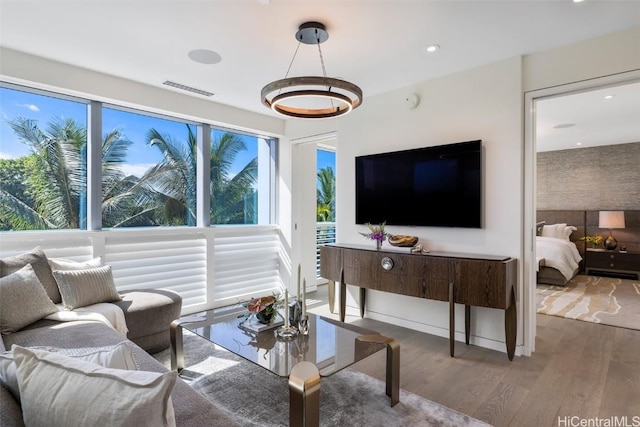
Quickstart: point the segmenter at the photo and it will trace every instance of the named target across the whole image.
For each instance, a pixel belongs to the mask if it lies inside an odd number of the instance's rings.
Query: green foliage
[[[86,190],[86,129],[71,119],[53,120],[43,132],[35,120],[17,118],[8,122],[19,141],[28,146],[32,154],[16,159],[0,159],[0,230],[74,229],[84,227],[85,216],[83,212]],[[196,225],[196,135],[192,125],[187,125],[187,144],[183,144],[153,129],[149,130],[147,136],[150,146],[155,147],[163,154],[163,159],[151,168],[140,178],[125,175],[123,168],[131,143],[118,128],[103,135],[102,148],[102,227],[173,225]],[[241,137],[227,132],[219,140],[213,142],[210,161],[211,169],[211,224],[233,224],[256,223],[256,201],[257,157],[249,161],[239,173],[232,175],[230,169],[237,155],[247,149]]]
[[[318,183],[317,196],[317,222],[331,222],[335,221],[335,175],[332,167],[326,167],[320,169],[317,174]]]

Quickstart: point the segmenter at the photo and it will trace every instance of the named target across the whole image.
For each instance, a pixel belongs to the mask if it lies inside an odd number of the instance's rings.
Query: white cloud
[[[0,159],[12,159],[16,158],[15,156],[4,152],[0,152]]]
[[[124,173],[128,176],[133,175],[139,178],[151,167],[155,165],[154,163],[145,164],[141,163],[142,164],[125,164],[121,166]]]
[[[20,104],[19,107],[22,107],[34,112],[39,112],[40,110],[38,106],[34,104]]]

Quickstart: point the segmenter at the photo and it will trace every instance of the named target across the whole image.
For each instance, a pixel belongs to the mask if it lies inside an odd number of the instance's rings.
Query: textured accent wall
[[[537,209],[542,210],[640,210],[640,142],[624,144],[549,152],[541,152],[537,154]]]

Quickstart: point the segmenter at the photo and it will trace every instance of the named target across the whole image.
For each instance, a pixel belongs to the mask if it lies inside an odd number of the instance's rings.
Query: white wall
[[[335,126],[337,130],[337,173],[340,177],[337,187],[337,205],[338,243],[365,243],[359,234],[364,228],[355,224],[355,210],[354,157],[359,155],[427,146],[432,146],[478,139],[483,139],[484,183],[484,227],[476,230],[424,227],[388,227],[388,231],[397,234],[409,234],[419,236],[422,244],[432,249],[483,254],[496,254],[519,258],[521,249],[522,135],[523,118],[522,103],[521,61],[519,57],[433,80],[405,89],[366,98],[365,104],[353,113],[336,121],[308,122],[287,122],[287,135],[293,137],[305,132],[316,134]],[[367,305],[369,317],[407,326],[419,330],[448,337],[448,309],[445,303],[369,291]],[[503,313],[498,310],[477,308],[472,311],[472,342],[504,351],[504,334]],[[408,110],[403,101],[407,93],[417,93],[422,101],[416,109]],[[463,338],[464,318],[461,306],[456,319],[459,340]]]

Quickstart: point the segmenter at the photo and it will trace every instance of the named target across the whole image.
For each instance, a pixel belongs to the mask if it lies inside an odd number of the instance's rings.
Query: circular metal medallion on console
[[[381,265],[384,270],[389,271],[394,267],[394,263],[392,259],[388,257],[384,257],[381,261]]]

